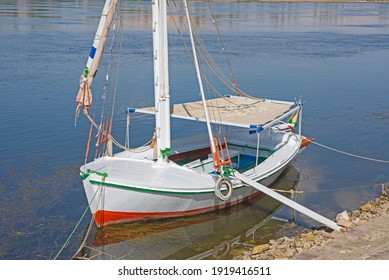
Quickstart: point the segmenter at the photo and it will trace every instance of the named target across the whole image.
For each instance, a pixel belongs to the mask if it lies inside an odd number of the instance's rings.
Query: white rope
[[[152,139],[148,141],[148,142],[141,146],[136,148],[128,148],[119,143],[112,135],[109,135],[110,138],[115,145],[120,148],[127,151],[138,152],[140,153],[148,150],[152,148],[149,146],[148,146],[152,141]],[[93,119],[89,114],[88,110],[86,109],[84,109],[84,113],[89,120],[97,130],[101,130],[99,126]],[[107,133],[106,133],[102,130],[103,135],[107,136]]]
[[[271,190],[281,193],[297,194],[302,194],[305,192],[303,191],[299,191],[291,189],[289,190],[273,189]]]
[[[386,163],[389,164],[389,161],[385,160],[376,159],[367,157],[354,154],[342,151],[325,145],[319,143],[315,141],[312,141],[307,138],[308,141],[314,144],[332,151],[336,152],[350,156],[366,160],[382,163]]]

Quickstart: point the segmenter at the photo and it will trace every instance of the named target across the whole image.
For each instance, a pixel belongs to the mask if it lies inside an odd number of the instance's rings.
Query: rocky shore
[[[345,211],[337,215],[336,221],[341,227],[341,231],[333,231],[327,228],[317,229],[307,229],[298,233],[293,238],[283,237],[275,240],[271,240],[267,243],[256,246],[252,250],[247,251],[233,259],[250,260],[272,260],[295,259],[305,260],[312,259],[331,259],[335,260],[342,259],[389,259],[389,192],[384,189],[382,195],[374,200],[349,213]]]

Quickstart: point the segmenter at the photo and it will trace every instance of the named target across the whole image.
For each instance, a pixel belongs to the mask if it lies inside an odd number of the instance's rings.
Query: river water
[[[78,79],[84,67],[104,1],[52,1],[4,1],[0,2],[0,78],[1,84],[0,121],[0,163],[1,169],[0,192],[0,259],[53,259],[81,217],[87,205],[78,170],[84,159],[89,124],[84,117],[79,118],[74,128],[75,97],[78,87]],[[207,2],[190,3],[195,21],[210,52],[222,63],[230,62],[240,88],[254,96],[285,100],[302,97],[304,102],[303,134],[315,138],[317,142],[351,153],[389,161],[389,85],[388,81],[389,57],[389,5],[376,3],[213,3],[212,7],[225,47],[223,52],[212,23]],[[203,258],[231,258],[241,250],[279,236],[292,235],[294,231],[318,225],[265,197],[259,197],[255,201],[224,211],[191,218],[109,227],[101,231],[92,230],[85,249],[80,253],[97,258],[170,259]],[[379,184],[389,182],[388,164],[352,158],[311,144],[289,167],[274,187],[286,189],[295,188],[305,193],[293,197],[300,203],[332,219],[338,211],[354,209],[379,194]],[[121,113],[128,106],[152,105],[152,79],[150,19],[149,2],[129,1],[126,5],[123,54],[124,87],[119,87],[117,105]],[[171,20],[171,92],[173,102],[189,101],[197,91],[194,70],[180,44],[180,39]],[[69,259],[79,247],[90,218],[88,212],[60,258]],[[145,143],[152,132],[152,118],[132,127],[132,145]],[[118,113],[114,132],[124,141],[125,114]],[[173,135],[185,132],[185,124],[174,121]],[[104,84],[97,82],[94,86],[97,96],[101,95]]]

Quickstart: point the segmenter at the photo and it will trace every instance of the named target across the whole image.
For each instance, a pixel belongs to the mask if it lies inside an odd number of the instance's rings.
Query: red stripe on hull
[[[204,208],[183,211],[171,212],[120,212],[103,210],[99,210],[93,214],[96,225],[99,227],[105,226],[111,224],[121,223],[147,219],[159,219],[179,217],[196,215],[221,209],[235,205],[244,201],[252,198],[260,193],[259,191],[244,198],[243,198],[228,202],[224,204],[212,206]]]

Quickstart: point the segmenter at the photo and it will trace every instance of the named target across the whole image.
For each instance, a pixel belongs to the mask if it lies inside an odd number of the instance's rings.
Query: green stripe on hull
[[[153,193],[172,194],[179,194],[183,195],[188,194],[193,194],[198,195],[203,194],[214,193],[214,190],[208,190],[199,192],[187,192],[166,190],[159,190],[149,189],[131,186],[122,185],[118,184],[110,183],[99,181],[93,180],[89,180],[90,183],[94,185],[102,185],[104,186],[116,188],[128,190],[133,190],[143,192]],[[251,186],[246,186],[242,184],[233,187],[233,190],[239,189],[245,187],[249,187]],[[272,176],[280,170],[277,170],[277,171],[258,181],[259,183],[268,178]]]
[[[209,190],[198,192],[190,192],[174,191],[166,190],[168,191],[160,190],[148,189],[130,186],[122,185],[111,183],[104,182],[93,180],[89,180],[90,183],[94,185],[100,185],[117,188],[121,189],[132,190],[143,192],[155,193],[172,194],[183,194],[181,195],[188,194],[196,194],[198,195],[203,194],[214,193],[214,190]],[[232,188],[235,190],[243,187],[247,187],[249,186],[239,185]]]

